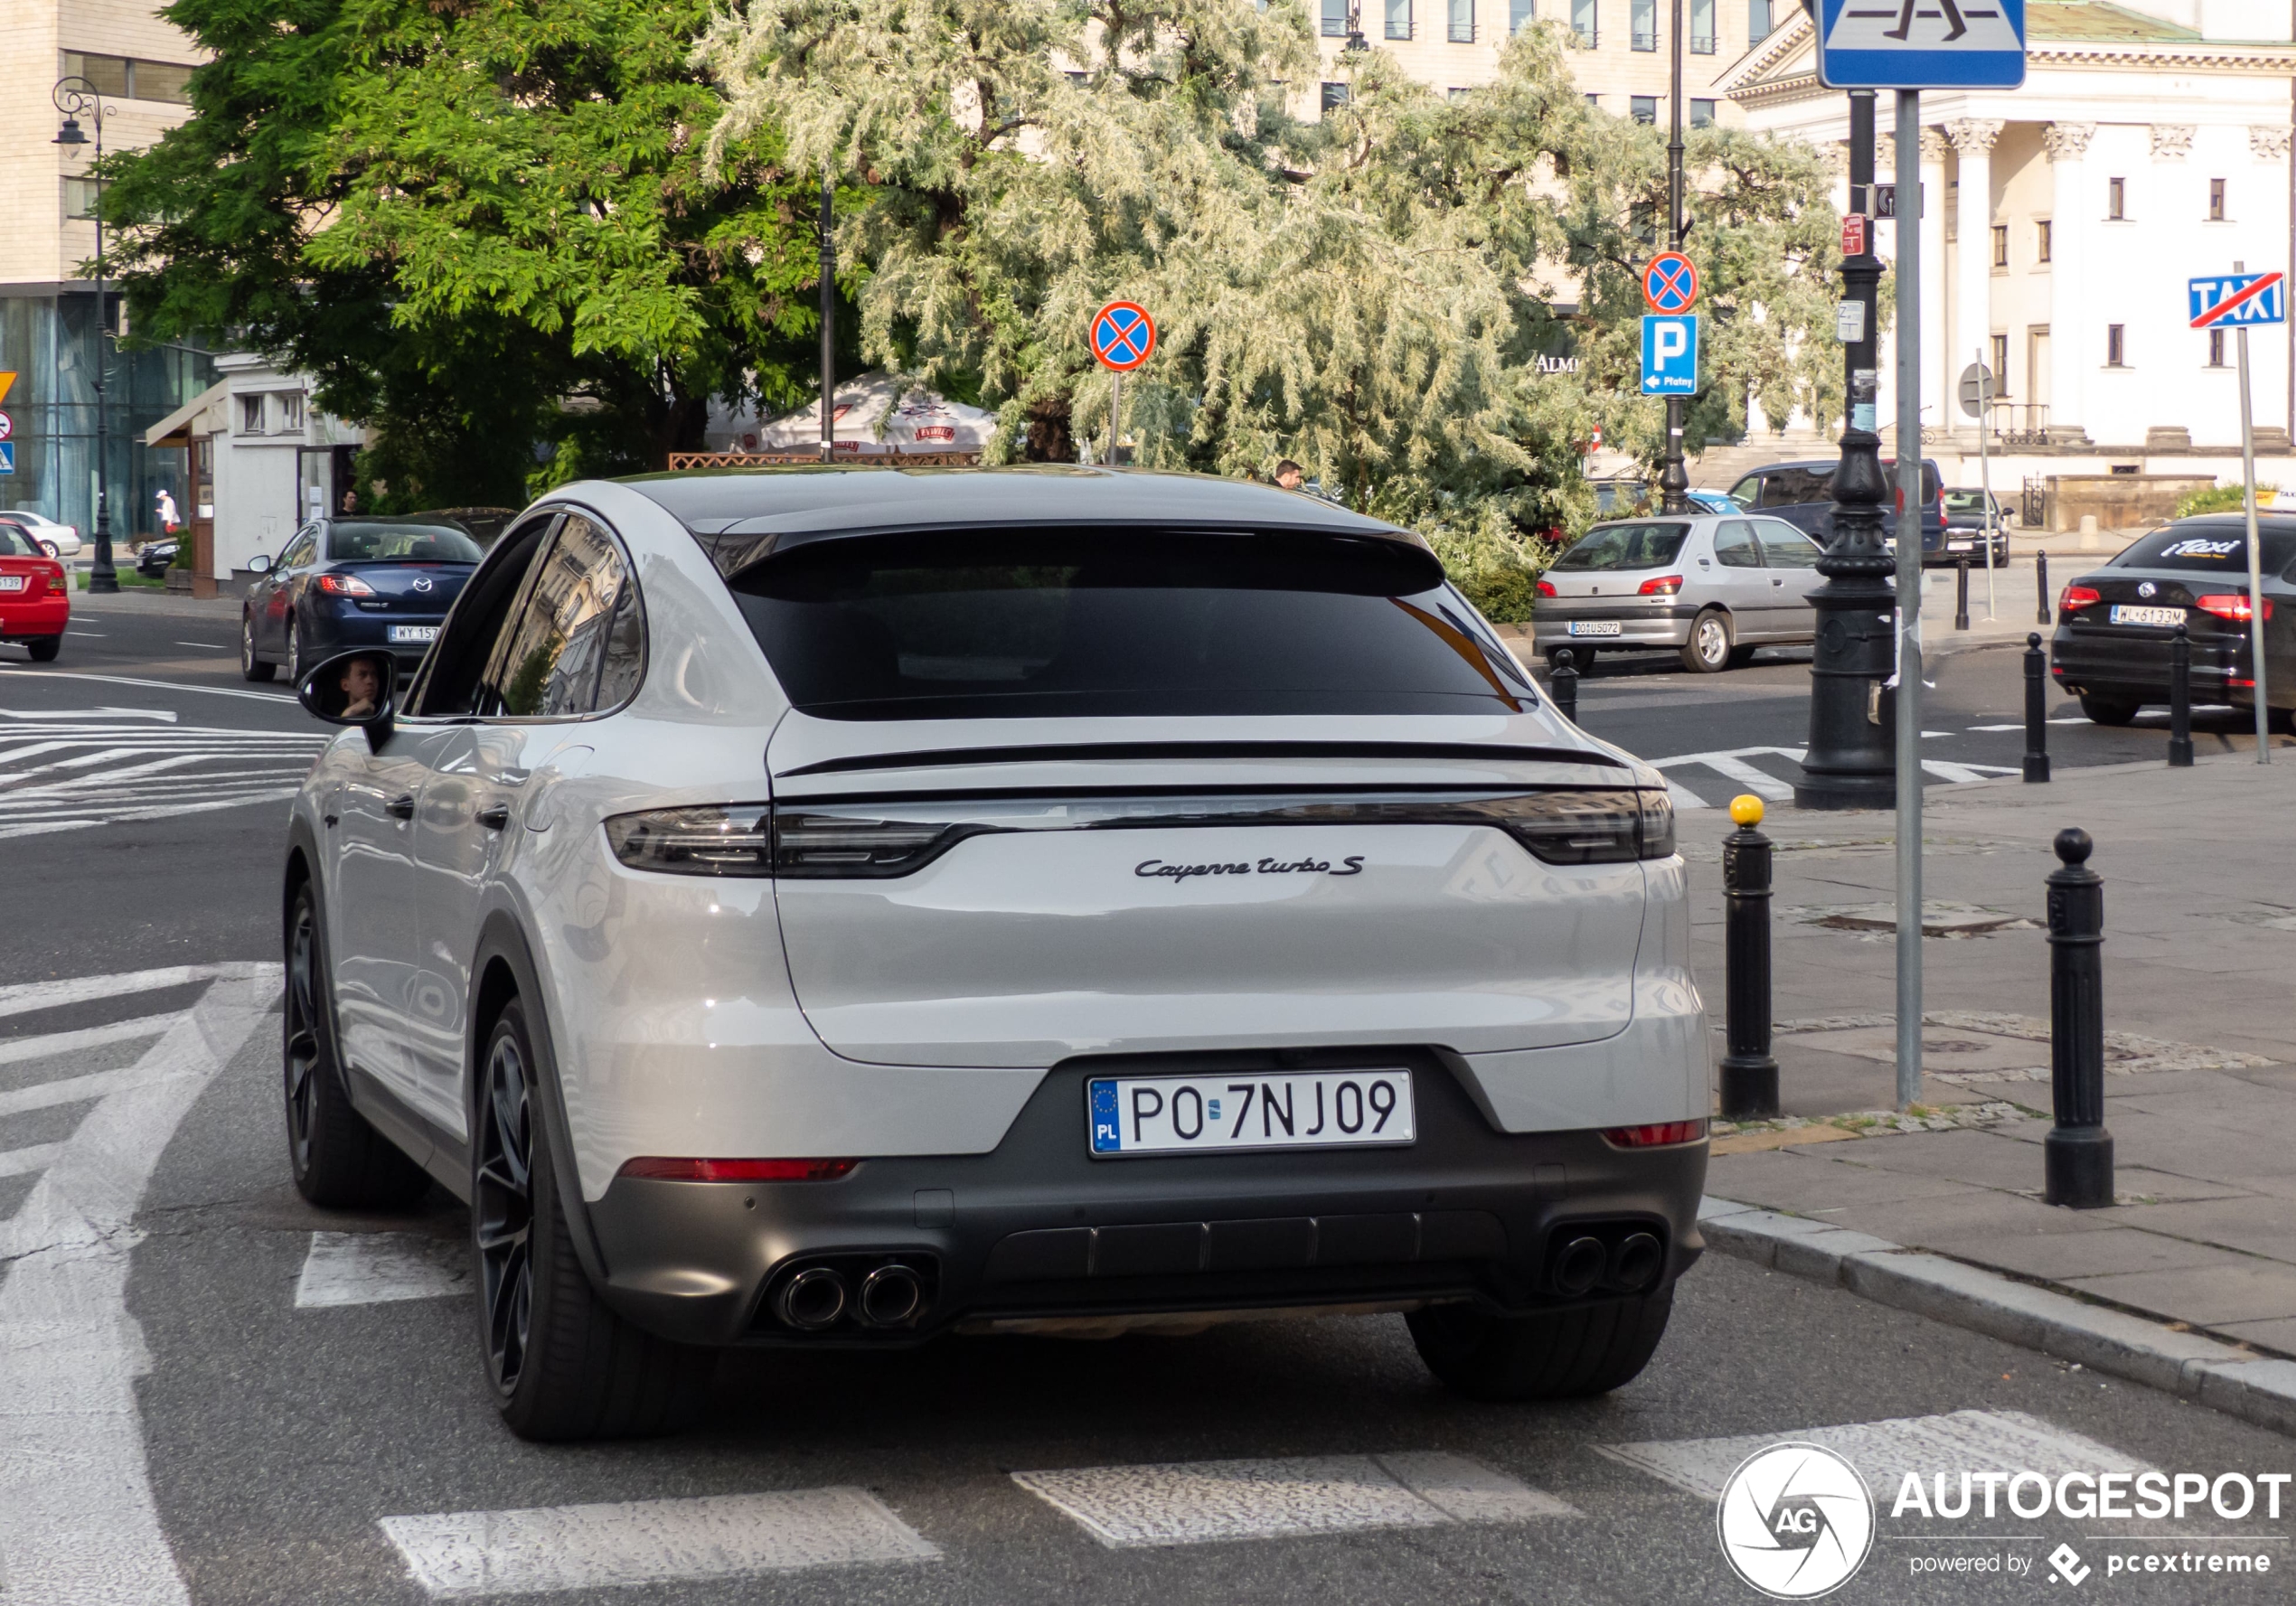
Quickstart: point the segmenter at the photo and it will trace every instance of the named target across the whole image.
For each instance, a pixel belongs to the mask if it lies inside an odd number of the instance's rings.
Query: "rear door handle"
[[[496,803],[476,812],[475,818],[479,823],[492,830],[502,830],[509,820],[509,811],[505,803]]]
[[[411,792],[390,800],[385,805],[386,812],[396,818],[402,820],[410,820],[415,813],[416,797]]]

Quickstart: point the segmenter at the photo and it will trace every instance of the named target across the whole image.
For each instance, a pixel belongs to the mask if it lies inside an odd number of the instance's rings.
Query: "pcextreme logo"
[[[1762,1450],[1739,1465],[1725,1485],[1717,1512],[1722,1552],[1740,1578],[1755,1590],[1779,1600],[1810,1600],[1830,1592],[1856,1574],[1872,1545],[1876,1516],[1873,1498],[1858,1471],[1840,1455],[1813,1443],[1785,1442]]]

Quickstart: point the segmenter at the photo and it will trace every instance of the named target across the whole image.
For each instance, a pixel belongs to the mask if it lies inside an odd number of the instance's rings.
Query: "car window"
[[[1717,528],[1714,539],[1714,547],[1717,561],[1724,567],[1737,568],[1761,568],[1762,560],[1751,523],[1741,520],[1723,521]]]
[[[1755,522],[1767,567],[1780,568],[1814,569],[1824,549],[1805,533],[1781,521],[1762,520]]]
[[[280,557],[276,567],[281,568],[294,568],[306,566],[313,560],[316,548],[316,530],[311,526],[298,531]]]
[[[0,522],[0,556],[26,557],[45,556],[44,551],[19,527],[8,522]]]
[[[1749,508],[1757,505],[1762,491],[1761,476],[1750,474],[1740,481],[1731,488],[1729,494],[1742,505]]]
[[[609,643],[610,625],[626,581],[626,564],[614,538],[597,522],[580,514],[569,514],[536,566],[524,596],[490,663],[480,713],[511,718],[571,717],[593,711]]]
[[[1800,467],[1783,467],[1765,471],[1761,476],[1761,507],[1773,507],[1832,502],[1831,469],[1821,471]]]
[[[1684,522],[1614,524],[1592,531],[1551,564],[1552,568],[1565,572],[1633,570],[1663,567],[1676,561],[1689,530]]]
[[[2113,567],[2161,568],[2244,577],[2248,566],[2244,528],[2241,522],[2187,521],[2143,536],[2112,560]],[[2272,573],[2286,569],[2296,558],[2296,531],[2283,528],[2262,530],[2262,569]]]
[[[1524,673],[1482,630],[1426,550],[1391,540],[1305,533],[1074,529],[947,531],[840,539],[786,549],[737,573],[729,583],[782,689],[802,711],[843,719],[1291,714],[1401,714],[1520,710],[1532,693]]]
[[[594,703],[596,710],[604,711],[617,708],[634,695],[644,672],[644,631],[636,582],[634,575],[626,578],[606,638],[603,662]]]
[[[483,554],[482,547],[463,531],[453,526],[373,522],[337,522],[329,534],[328,549],[331,559],[337,561],[381,561],[475,563]]]
[[[426,661],[409,703],[419,718],[451,718],[476,712],[483,675],[511,613],[522,596],[532,564],[560,516],[551,512],[525,523],[499,541],[457,597]]]

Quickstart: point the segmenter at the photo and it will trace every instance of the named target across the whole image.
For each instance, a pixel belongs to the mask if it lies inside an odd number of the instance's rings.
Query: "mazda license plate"
[[[2186,623],[2186,610],[2180,607],[2137,605],[2113,605],[2111,610],[2110,622],[2115,625],[2169,627]]]
[[[1187,1077],[1095,1078],[1087,1085],[1089,1152],[1104,1157],[1175,1153],[1409,1144],[1416,1139],[1412,1076],[1404,1067],[1278,1075],[1225,1073]]]
[[[1568,624],[1567,634],[1573,636],[1617,636],[1621,634],[1622,626],[1620,621],[1573,621]]]
[[[388,632],[388,640],[392,643],[430,643],[436,638],[438,627],[435,625],[391,625]]]

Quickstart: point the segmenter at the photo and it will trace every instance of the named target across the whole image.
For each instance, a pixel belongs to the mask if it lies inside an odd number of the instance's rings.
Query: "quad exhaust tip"
[[[1656,1282],[1663,1268],[1663,1251],[1658,1238],[1651,1233],[1639,1231],[1625,1235],[1609,1259],[1609,1281],[1612,1286],[1631,1292],[1644,1292]]]
[[[846,1311],[849,1291],[845,1279],[835,1270],[816,1265],[798,1272],[783,1286],[777,1300],[778,1314],[786,1325],[805,1331],[819,1331],[834,1326]]]
[[[891,1263],[871,1271],[861,1284],[859,1299],[859,1315],[867,1325],[888,1328],[909,1325],[922,1311],[926,1301],[923,1284],[916,1272],[906,1264]]]
[[[1575,1297],[1589,1292],[1601,1279],[1610,1257],[1602,1242],[1592,1236],[1579,1236],[1569,1241],[1556,1257],[1552,1279],[1557,1290],[1566,1295]]]

